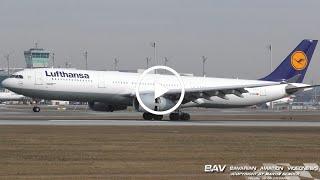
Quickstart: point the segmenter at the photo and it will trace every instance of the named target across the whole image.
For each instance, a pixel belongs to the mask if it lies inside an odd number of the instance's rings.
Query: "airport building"
[[[42,48],[32,48],[24,52],[24,55],[26,63],[26,68],[45,68],[49,66],[49,60],[50,52]]]

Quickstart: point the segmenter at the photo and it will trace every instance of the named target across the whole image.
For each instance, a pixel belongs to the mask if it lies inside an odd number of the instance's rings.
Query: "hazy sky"
[[[145,58],[149,56],[153,58],[153,50],[149,43],[156,40],[158,47],[158,60],[163,63],[163,57],[168,57],[170,66],[181,72],[201,74],[202,69],[201,56],[208,56],[206,71],[209,76],[222,77],[234,77],[254,79],[264,76],[269,72],[269,53],[266,46],[272,41],[274,66],[277,66],[303,38],[320,39],[320,0],[268,0],[264,1],[250,0],[231,0],[225,1],[203,0],[54,0],[0,0],[0,67],[7,67],[3,55],[12,51],[12,64],[16,67],[24,67],[25,63],[23,55],[23,51],[33,47],[36,41],[40,46],[55,53],[56,64],[62,66],[68,61],[72,63],[73,67],[80,68],[85,68],[83,51],[89,51],[89,69],[111,69],[113,65],[113,60],[116,56],[120,61],[120,69],[131,69],[144,68],[146,64]],[[320,48],[317,47],[310,67],[306,77],[306,82],[314,81],[319,82]]]

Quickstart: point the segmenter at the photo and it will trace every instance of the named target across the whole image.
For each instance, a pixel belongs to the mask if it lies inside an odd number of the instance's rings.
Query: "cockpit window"
[[[11,78],[23,79],[23,76],[21,75],[16,75],[12,74],[14,75],[10,75],[10,79]]]

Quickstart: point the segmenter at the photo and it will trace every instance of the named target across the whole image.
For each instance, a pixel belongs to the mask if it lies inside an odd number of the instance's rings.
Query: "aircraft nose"
[[[11,83],[9,82],[11,82],[9,78],[6,79],[1,82],[3,83],[1,83],[4,88],[10,88],[11,87]]]

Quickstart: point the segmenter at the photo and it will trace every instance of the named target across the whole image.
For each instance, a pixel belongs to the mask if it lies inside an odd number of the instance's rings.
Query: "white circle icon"
[[[139,103],[144,110],[150,113],[158,115],[163,115],[168,114],[176,110],[181,104],[184,98],[185,92],[185,90],[183,82],[179,74],[173,69],[169,67],[165,66],[153,66],[144,71],[140,76],[138,80],[135,93],[136,93],[136,96]],[[180,86],[181,92],[180,97],[177,103],[171,108],[167,110],[163,111],[156,111],[152,109],[151,109],[144,104],[140,96],[139,90],[140,92],[140,86],[143,79],[149,72],[154,71],[157,69],[159,69],[166,70],[172,73],[178,80]],[[154,99],[155,99],[161,96],[170,90],[163,86],[158,84],[159,83],[154,83]]]

